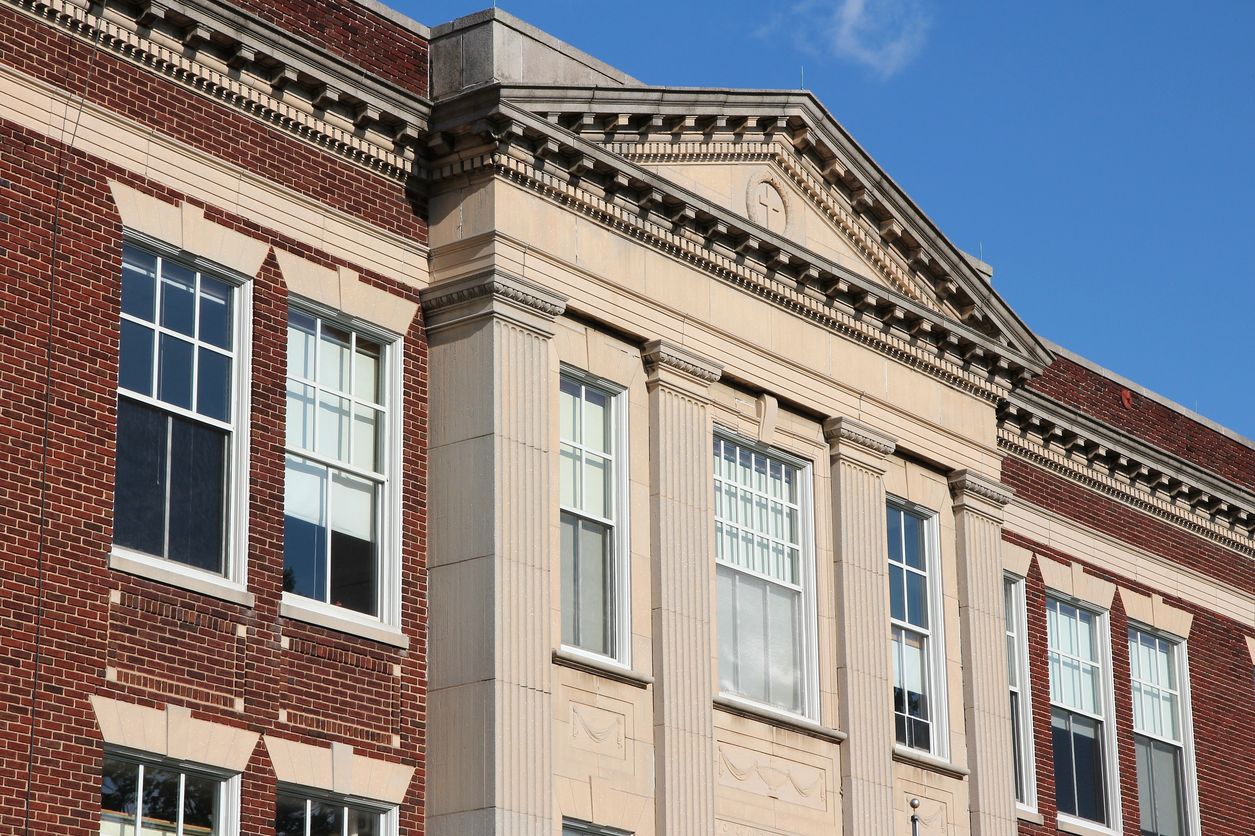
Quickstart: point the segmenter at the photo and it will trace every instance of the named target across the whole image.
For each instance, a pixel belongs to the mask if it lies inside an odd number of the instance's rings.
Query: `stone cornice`
[[[1181,459],[1076,413],[1036,393],[1020,392],[998,409],[998,447],[1017,457],[1144,512],[1173,523],[1189,531],[1249,555],[1255,555],[1255,496]]]
[[[771,91],[647,88],[597,89],[565,87],[505,86],[502,96],[578,135],[623,154],[651,153],[650,147],[667,147],[672,154],[703,153],[707,148],[732,145],[750,150],[768,143],[791,148],[790,158],[798,162],[813,182],[803,189],[808,195],[825,194],[858,221],[863,234],[876,234],[895,263],[932,292],[940,303],[956,312],[968,325],[998,333],[1002,340],[1040,361],[1049,356],[1041,342],[994,293],[987,280],[961,251],[954,247],[885,172],[881,170],[812,95],[803,91]],[[892,286],[898,283],[897,269],[889,268]]]
[[[665,339],[655,339],[647,342],[642,350],[642,357],[647,371],[652,373],[660,367],[667,367],[681,372],[697,380],[708,384],[718,381],[722,374],[722,366],[690,349]]]
[[[107,5],[102,14],[88,11],[87,0],[3,0],[10,5],[100,49],[314,145],[398,181],[412,176],[416,160],[415,144],[426,129],[430,108],[426,101],[401,90],[327,52],[322,51],[219,0],[178,0]]]
[[[891,436],[857,420],[842,416],[827,419],[822,426],[825,440],[833,447],[843,443],[851,444],[881,458],[891,455],[896,448],[896,439]]]
[[[548,319],[556,318],[564,312],[566,305],[565,298],[541,286],[522,278],[498,272],[484,276],[476,276],[439,283],[422,292],[421,297],[425,316],[433,317],[448,309],[486,298],[496,298],[520,308],[528,309]]]
[[[509,179],[623,234],[635,237],[671,256],[679,258],[964,391],[993,402],[1041,369],[1039,361],[876,282],[771,233],[752,229],[754,224],[608,151],[591,144],[499,99],[497,88],[483,88],[439,107],[434,120],[431,147],[438,154],[428,168],[434,182],[484,171]]]
[[[993,478],[971,470],[964,469],[952,473],[948,478],[948,482],[951,494],[957,501],[971,496],[1002,508],[1010,503],[1014,496],[1014,491]]]

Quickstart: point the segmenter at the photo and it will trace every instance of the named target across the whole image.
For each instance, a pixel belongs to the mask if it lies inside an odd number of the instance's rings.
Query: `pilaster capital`
[[[647,374],[647,383],[650,387],[665,384],[699,397],[706,397],[711,384],[719,380],[722,374],[723,366],[686,347],[665,339],[653,339],[644,344],[642,355]]]
[[[994,477],[968,469],[953,471],[947,479],[956,509],[973,510],[1002,522],[1004,507],[1011,502],[1014,496],[1014,490],[1004,485]]]
[[[421,297],[428,334],[484,317],[501,317],[548,337],[554,333],[552,322],[566,310],[567,298],[536,283],[518,276],[494,270],[436,284],[422,292]]]
[[[892,454],[896,448],[896,438],[855,419],[843,416],[828,418],[823,425],[824,437],[835,456],[847,449],[853,448],[864,454],[869,454],[877,459],[882,459]]]

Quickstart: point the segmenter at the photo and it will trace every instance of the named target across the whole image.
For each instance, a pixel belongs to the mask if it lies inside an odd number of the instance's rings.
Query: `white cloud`
[[[816,57],[832,56],[865,66],[885,78],[892,76],[909,64],[922,49],[927,39],[932,20],[924,0],[805,0],[774,18],[757,33],[764,38],[791,36],[797,48]]]

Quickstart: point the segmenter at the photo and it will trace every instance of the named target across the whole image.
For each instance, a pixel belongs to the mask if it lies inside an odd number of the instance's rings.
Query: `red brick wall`
[[[424,97],[428,95],[428,42],[416,33],[351,0],[279,0],[272,2],[257,0],[235,0],[235,4],[286,31],[302,36],[317,45],[406,90]]]
[[[125,118],[273,181],[328,206],[390,231],[422,242],[427,238],[425,208],[415,204],[403,185],[328,155],[324,151],[99,49],[93,54],[92,46],[4,5],[0,9],[0,63],[114,111]]]
[[[426,659],[425,480],[427,352],[421,320],[406,335],[404,365],[403,628],[411,643],[408,652],[281,618],[278,613],[281,586],[286,292],[272,254],[254,282],[248,583],[257,603],[249,609],[108,569],[112,522],[121,226],[106,185],[110,178],[172,203],[186,196],[0,121],[0,437],[0,654],[5,662],[0,688],[0,833],[24,833],[36,637],[40,633],[39,683],[34,708],[30,833],[87,835],[97,833],[101,742],[87,697],[97,693],[150,706],[185,705],[198,717],[325,746],[338,739],[373,757],[419,765],[424,751]],[[267,169],[267,175],[380,226],[420,238],[425,228],[403,196],[385,182],[253,125],[173,86],[102,56],[90,88],[92,96],[232,162]],[[49,79],[66,67],[77,84],[86,68],[83,49],[4,9],[0,25],[6,32],[1,60],[33,70],[40,49]],[[265,833],[273,826],[274,776],[260,742],[243,777],[241,833]],[[321,253],[210,206],[208,219],[331,267],[336,254]],[[305,707],[353,727],[314,731],[278,722],[279,709]],[[53,213],[61,155],[67,161],[56,284],[50,288]],[[420,766],[400,813],[404,833],[422,833],[423,772]],[[46,535],[40,567],[42,433],[45,414],[49,415]],[[160,678],[165,684],[105,681],[106,665]],[[414,303],[416,291],[366,273],[364,279]],[[243,713],[215,703],[205,690],[245,699]],[[51,339],[51,409],[44,409],[45,352]],[[49,333],[49,304],[55,291],[55,316]],[[287,153],[280,166],[264,156]]]
[[[1247,836],[1254,831],[1255,816],[1242,802],[1235,803],[1234,789],[1255,786],[1255,727],[1244,719],[1255,716],[1255,679],[1242,625],[1224,619],[1185,600],[1167,597],[1168,604],[1193,613],[1188,649],[1194,742],[1202,832],[1208,836]],[[1057,833],[1050,719],[1045,586],[1035,560],[1026,581],[1030,676],[1032,695],[1038,805],[1045,825],[1020,824],[1021,835]],[[1121,804],[1124,833],[1138,833],[1137,779],[1133,739],[1131,688],[1126,638],[1129,622],[1118,592],[1109,614]],[[1086,571],[1144,596],[1157,591],[1085,562]],[[1080,562],[1070,556],[1008,531],[1003,539],[1057,560]]]
[[[1058,357],[1044,372],[1030,383],[1029,388],[1075,408],[1081,412],[1170,452],[1250,489],[1255,489],[1255,449],[1239,443],[1184,415],[1130,390],[1130,405],[1126,408],[1122,394],[1124,386],[1063,357]]]

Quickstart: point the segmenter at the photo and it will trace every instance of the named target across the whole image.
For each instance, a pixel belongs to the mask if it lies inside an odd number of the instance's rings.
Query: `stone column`
[[[848,836],[889,832],[893,814],[893,690],[889,624],[885,489],[884,485],[885,459],[896,447],[894,438],[848,417],[826,420],[823,431],[830,446],[837,591],[837,677],[840,727],[850,735],[840,748],[844,833]]]
[[[556,512],[552,478],[555,468],[550,416],[555,381],[551,348],[554,319],[563,312],[566,299],[523,279],[495,271],[438,284],[422,294],[430,348],[429,544],[430,660],[427,777],[428,832],[434,836],[553,835],[550,597],[551,529]]]
[[[993,836],[1015,832],[1017,825],[1014,777],[1014,759],[1008,691],[1001,540],[1004,508],[1014,493],[995,479],[969,470],[959,470],[948,477],[954,504],[957,540],[964,711],[969,761],[971,825],[973,836]]]
[[[710,385],[720,377],[721,366],[666,340],[650,341],[643,353],[648,375],[650,430],[651,553],[653,558],[652,622],[653,640],[657,834],[709,834],[714,832],[714,756],[712,643],[713,495],[712,437],[709,415]]]

